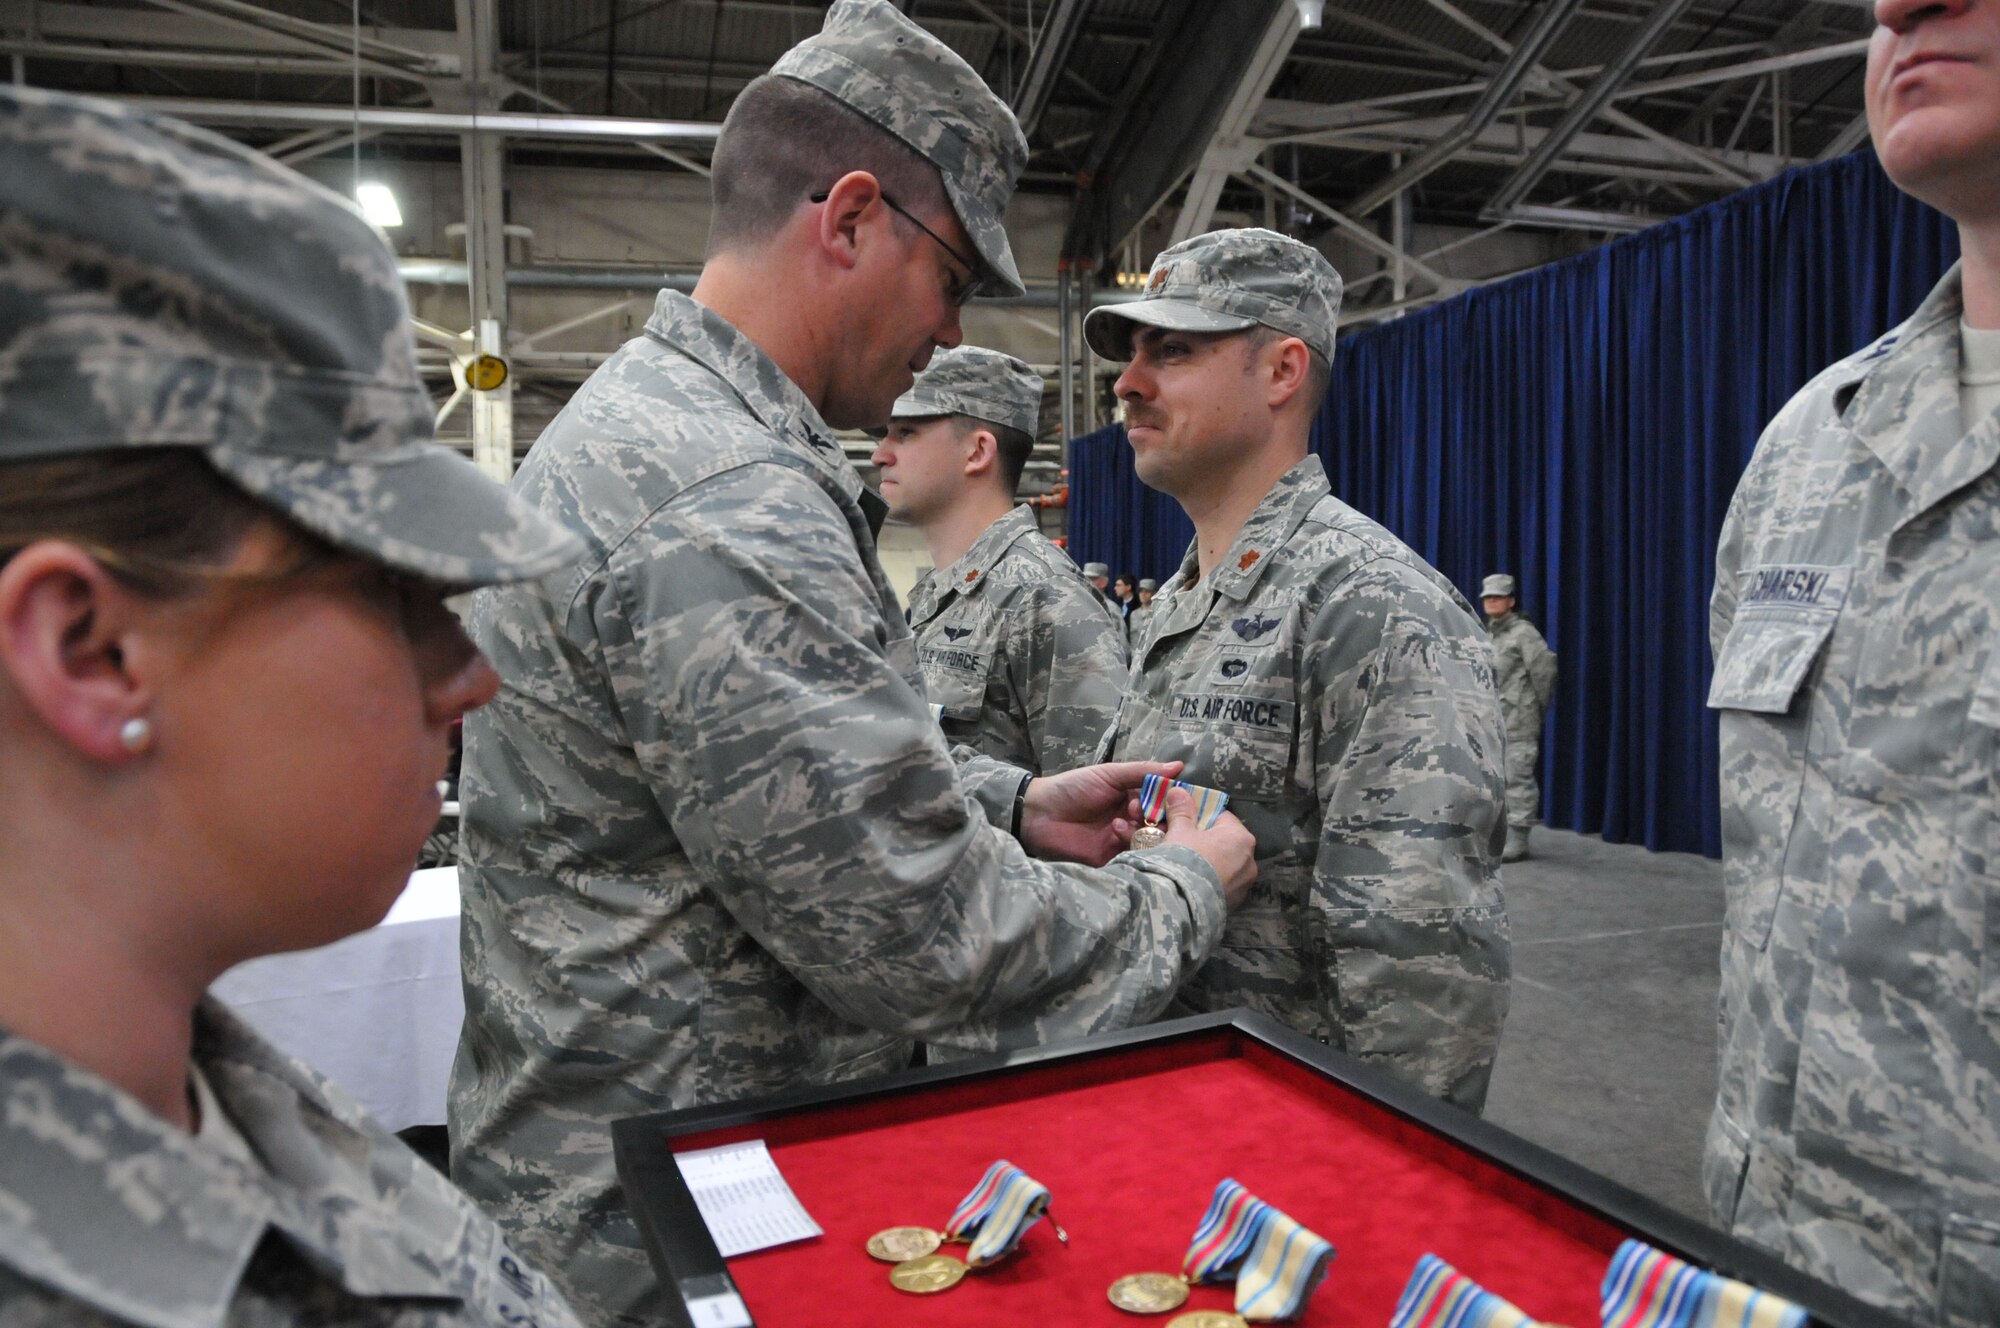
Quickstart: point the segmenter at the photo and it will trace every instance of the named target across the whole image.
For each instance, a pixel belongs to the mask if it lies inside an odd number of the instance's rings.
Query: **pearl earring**
[[[138,755],[150,748],[153,740],[153,727],[150,720],[142,716],[136,716],[124,722],[119,732],[120,743],[129,754]]]

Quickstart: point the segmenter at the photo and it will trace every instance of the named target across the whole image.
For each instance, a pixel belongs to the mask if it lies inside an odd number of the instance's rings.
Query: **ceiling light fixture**
[[[394,194],[385,183],[361,183],[356,186],[355,194],[366,220],[383,229],[399,227],[403,224],[403,217]]]

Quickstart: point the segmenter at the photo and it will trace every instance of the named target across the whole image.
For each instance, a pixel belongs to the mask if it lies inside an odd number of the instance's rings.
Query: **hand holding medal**
[[[876,1259],[896,1264],[889,1275],[893,1286],[914,1294],[929,1294],[953,1287],[971,1270],[988,1267],[1014,1251],[1027,1230],[1048,1213],[1050,1192],[1008,1161],[996,1161],[954,1211],[942,1233],[925,1227],[894,1227],[875,1234],[867,1243],[867,1252]],[[947,1242],[969,1245],[964,1261],[935,1252]],[[1050,1219],[1059,1239],[1067,1243],[1067,1234]]]
[[[1239,1182],[1227,1179],[1220,1182],[1184,1258],[1182,1274],[1138,1273],[1117,1280],[1107,1293],[1115,1306],[1132,1313],[1164,1313],[1185,1304],[1190,1286],[1210,1282],[1235,1281],[1235,1312],[1200,1310],[1175,1317],[1166,1328],[1247,1328],[1247,1324],[1295,1318],[1325,1275],[1335,1252],[1332,1246],[1290,1217],[1251,1195]]]
[[[1163,827],[1167,794],[1170,788],[1180,788],[1193,797],[1195,822],[1203,830],[1213,827],[1226,808],[1229,800],[1228,793],[1178,780],[1170,781],[1159,775],[1146,775],[1142,783],[1139,799],[1139,811],[1144,823],[1133,830],[1130,846],[1137,851],[1156,847],[1165,841],[1166,833]]]

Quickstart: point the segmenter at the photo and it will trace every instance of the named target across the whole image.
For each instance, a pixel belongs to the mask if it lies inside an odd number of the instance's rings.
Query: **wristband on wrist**
[[[1032,774],[1024,775],[1018,786],[1012,803],[1011,822],[1011,833],[1016,839],[1020,837],[1027,790],[1034,777]]]

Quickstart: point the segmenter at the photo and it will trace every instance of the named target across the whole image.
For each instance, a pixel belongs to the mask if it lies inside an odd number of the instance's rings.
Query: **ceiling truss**
[[[1329,0],[1322,27],[1302,32],[1289,6],[1243,69],[1210,134],[1176,163],[1152,163],[1152,177],[1183,182],[1072,257],[1104,280],[1128,257],[1231,217],[1268,220],[1365,256],[1350,280],[1350,319],[1388,317],[1501,274],[1471,260],[1511,235],[1579,248],[1866,142],[1858,76],[1872,19],[1867,0]],[[730,97],[819,18],[813,0],[568,0],[539,12],[535,0],[362,0],[358,25],[340,0],[0,0],[0,47],[18,81],[116,94],[231,132],[293,166],[338,153],[453,155],[463,166],[471,323],[429,352],[458,362],[487,346],[541,356],[548,338],[598,325],[631,305],[630,296],[527,332],[507,327],[505,180],[512,156],[542,149],[703,174]],[[903,0],[899,7],[945,38],[1015,104],[1035,149],[1024,189],[1080,194],[1125,163],[1095,158],[1112,119],[1133,120],[1132,85],[1152,64],[1148,48],[1189,0]],[[491,456],[507,451],[505,410],[461,390],[448,409],[487,436]],[[1119,151],[1145,153],[1144,134],[1124,134]]]

